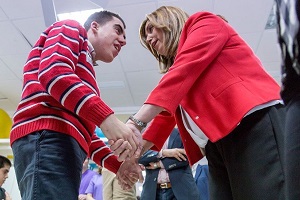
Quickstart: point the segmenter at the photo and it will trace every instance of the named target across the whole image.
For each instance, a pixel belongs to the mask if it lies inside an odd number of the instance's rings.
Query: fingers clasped
[[[127,159],[129,159],[133,156],[137,158],[140,156],[142,149],[142,144],[141,146],[142,138],[141,133],[136,129],[135,129],[129,125],[128,127],[131,128],[128,130],[131,130],[131,138],[130,136],[128,140],[123,139],[113,140],[109,140],[110,149],[114,152],[114,155],[118,156],[118,161],[123,161]]]
[[[137,159],[133,158],[132,159],[124,161],[118,171],[116,176],[119,184],[122,188],[122,189],[127,190],[131,189],[138,180],[143,181],[143,177],[141,172],[141,168],[137,162]]]

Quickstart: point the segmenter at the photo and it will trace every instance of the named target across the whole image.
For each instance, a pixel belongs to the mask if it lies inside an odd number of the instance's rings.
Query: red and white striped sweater
[[[100,125],[105,118],[114,112],[100,99],[100,92],[96,82],[91,56],[88,47],[88,43],[86,30],[77,22],[72,20],[65,20],[55,23],[43,32],[29,55],[26,63],[24,67],[24,75],[22,97],[15,114],[13,118],[14,123],[11,132],[10,137],[11,145],[16,140],[33,132],[47,129],[71,135],[91,157],[95,162],[114,172],[118,170],[120,164],[110,150],[94,133],[96,125]]]

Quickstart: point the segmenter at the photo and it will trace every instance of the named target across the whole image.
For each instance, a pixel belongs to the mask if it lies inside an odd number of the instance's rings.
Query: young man
[[[10,170],[12,164],[11,163],[9,159],[1,155],[0,156],[0,200],[11,200],[11,199],[10,195],[6,192],[4,188],[2,188],[2,186],[7,178],[8,178],[8,174]]]
[[[112,62],[126,43],[125,36],[125,24],[120,16],[108,11],[102,11],[93,14],[88,18],[83,27],[77,22],[72,20],[66,20],[54,23],[43,32],[31,51],[24,67],[24,77],[22,97],[13,119],[13,125],[10,136],[11,145],[13,150],[16,175],[22,199],[62,199],[77,199],[83,161],[88,156],[98,164],[116,173],[120,163],[110,150],[94,133],[95,127],[99,126],[107,138],[114,140],[124,140],[123,147],[127,149],[127,156],[132,156],[132,152],[138,149],[139,140],[132,130],[116,118],[109,106],[100,98],[100,92],[96,82],[93,64],[98,60],[105,62]]]

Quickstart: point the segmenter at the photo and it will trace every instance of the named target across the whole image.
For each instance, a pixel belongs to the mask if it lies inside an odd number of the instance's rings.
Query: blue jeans
[[[81,178],[82,164],[86,157],[86,153],[81,148],[75,139],[68,135],[48,130],[44,130],[35,132],[17,140],[13,143],[12,148],[14,156],[14,165],[19,188],[21,194],[22,200],[46,200],[60,199],[71,200],[78,199],[79,187]]]
[[[176,199],[172,190],[172,188],[167,188],[169,189],[157,189],[156,194],[156,200],[176,200]]]

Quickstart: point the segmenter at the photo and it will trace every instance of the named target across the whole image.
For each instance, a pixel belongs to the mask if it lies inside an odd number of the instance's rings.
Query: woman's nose
[[[147,35],[146,40],[149,44],[150,43],[152,39],[153,38],[149,35]]]

